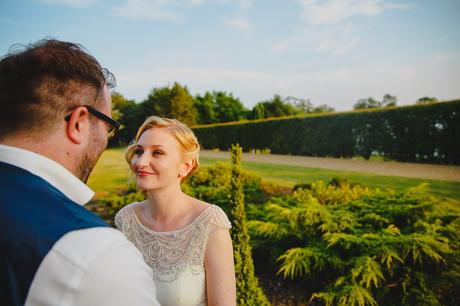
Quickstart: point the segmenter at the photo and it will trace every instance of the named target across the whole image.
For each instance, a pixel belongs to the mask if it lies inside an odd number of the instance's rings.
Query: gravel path
[[[268,154],[257,154],[243,153],[242,161],[254,162],[300,166],[305,167],[344,171],[349,171],[382,175],[393,176],[407,177],[425,179],[451,181],[460,182],[460,166],[452,166],[425,164],[394,162],[372,161],[345,159],[341,159],[314,157]],[[230,152],[218,152],[203,150],[200,155],[206,157],[228,159],[230,158]]]

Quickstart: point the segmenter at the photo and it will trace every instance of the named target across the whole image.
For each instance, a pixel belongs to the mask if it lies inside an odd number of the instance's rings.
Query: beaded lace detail
[[[210,236],[219,228],[230,229],[231,225],[227,217],[221,208],[215,205],[211,205],[207,208],[190,224],[184,228],[176,231],[164,232],[157,232],[148,228],[140,222],[135,213],[133,208],[135,203],[128,205],[118,212],[115,218],[116,227],[125,234],[128,239],[136,245],[143,255],[146,262],[152,269],[155,278],[161,281],[173,281],[178,278],[182,271],[189,266],[193,274],[198,274],[204,271],[204,258],[206,243]]]

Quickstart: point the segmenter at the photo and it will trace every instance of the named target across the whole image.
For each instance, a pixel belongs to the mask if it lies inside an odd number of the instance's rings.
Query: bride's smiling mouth
[[[152,175],[156,174],[156,173],[145,171],[137,171],[138,176],[143,177]]]

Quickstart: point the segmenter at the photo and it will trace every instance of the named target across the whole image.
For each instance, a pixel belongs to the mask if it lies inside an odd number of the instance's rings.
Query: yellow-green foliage
[[[258,281],[255,274],[249,235],[248,231],[244,200],[243,185],[240,166],[242,149],[238,146],[232,147],[232,171],[230,197],[229,201],[231,209],[230,214],[230,219],[232,223],[231,235],[233,243],[235,267],[237,294],[237,301],[238,305],[258,306],[270,305],[268,300],[259,286]]]
[[[263,218],[249,222],[251,233],[259,238],[258,248],[270,247],[278,250],[278,273],[287,278],[301,279],[309,284],[305,289],[310,295],[310,301],[319,300],[326,305],[453,305],[460,303],[456,294],[460,286],[459,211],[452,203],[426,194],[426,186],[421,186],[404,193],[378,190],[372,193],[364,187],[345,184],[335,186],[317,182],[308,189],[301,189],[288,196],[272,199],[261,214]]]
[[[350,201],[359,199],[364,195],[370,195],[370,192],[368,188],[360,185],[341,184],[339,189],[338,187],[331,184],[326,184],[322,181],[317,181],[319,182],[312,183],[308,194],[317,199],[320,204],[337,204]],[[303,200],[299,198],[298,201],[303,203]],[[300,193],[301,195],[306,193]]]

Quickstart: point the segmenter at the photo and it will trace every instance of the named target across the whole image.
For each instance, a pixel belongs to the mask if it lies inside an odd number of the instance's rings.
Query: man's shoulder
[[[18,167],[0,162],[0,186],[0,199],[2,203],[0,209],[4,218],[0,218],[1,222],[0,227],[8,225],[18,229],[20,226],[24,228],[33,227],[36,234],[40,233],[40,228],[48,224],[53,224],[53,230],[65,232],[81,228],[100,226],[107,226],[107,224],[95,214],[89,211],[79,204],[70,199],[63,193],[42,178]],[[37,224],[36,220],[43,221]],[[48,231],[49,226],[45,229]]]
[[[124,235],[115,229],[111,228],[90,228],[69,232],[58,240],[44,259],[35,277],[29,293],[26,305],[34,305],[43,300],[63,301],[67,299],[74,301],[68,305],[128,305],[130,301],[135,305],[158,305],[155,299],[155,289],[151,272],[143,260],[142,255],[138,249],[126,239]],[[51,288],[48,284],[57,284]]]
[[[71,231],[66,234],[59,239],[52,248],[51,252],[57,253],[67,261],[83,269],[88,265],[103,252],[114,250],[121,248],[132,248],[133,246],[122,233],[115,229],[110,227],[94,227]]]

